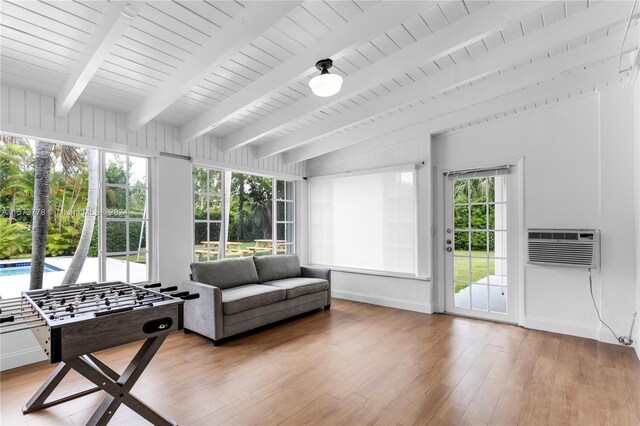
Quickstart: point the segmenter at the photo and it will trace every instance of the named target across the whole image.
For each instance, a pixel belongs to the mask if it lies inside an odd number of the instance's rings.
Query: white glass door
[[[515,323],[518,319],[517,311],[518,273],[517,193],[516,172],[496,175],[480,172],[472,176],[452,177],[445,178],[445,229],[446,311],[463,315]]]

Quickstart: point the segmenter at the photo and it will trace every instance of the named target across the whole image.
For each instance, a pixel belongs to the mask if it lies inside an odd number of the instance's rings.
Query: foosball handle
[[[189,294],[184,296],[180,296],[181,299],[184,300],[191,300],[196,299],[200,297],[199,293],[195,293],[193,294]]]
[[[181,292],[171,293],[170,296],[173,297],[182,297],[187,295],[190,293],[187,291],[183,291]]]
[[[160,287],[159,292],[163,293],[165,292],[169,292],[178,290],[178,287],[176,286],[171,286],[169,287],[161,288]]]
[[[0,318],[0,323],[10,322],[14,322],[15,318],[12,314],[11,316],[3,317]]]
[[[161,286],[161,283],[153,283],[151,284],[147,284],[142,287],[146,288],[156,288]]]

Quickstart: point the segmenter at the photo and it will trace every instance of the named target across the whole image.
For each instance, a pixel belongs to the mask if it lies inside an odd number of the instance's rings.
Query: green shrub
[[[471,225],[470,234],[467,232],[456,232],[455,239],[455,250],[469,250],[469,235],[471,235],[471,251],[487,251],[487,236],[489,236],[489,242],[488,250],[494,250],[495,242],[495,236],[493,232],[473,231],[476,229],[483,229],[487,227],[487,212],[486,205],[471,205]],[[466,205],[454,206],[454,225],[456,229],[465,230],[469,228],[468,220],[469,214]],[[488,224],[495,223],[495,210],[489,209],[489,219]],[[471,199],[471,203],[484,201],[484,199],[478,198],[476,199]],[[466,202],[466,199],[461,199],[456,202]]]
[[[8,219],[0,216],[0,259],[9,259],[24,253],[29,253],[31,246],[31,235],[26,224],[19,222],[13,222],[12,224],[8,224]]]

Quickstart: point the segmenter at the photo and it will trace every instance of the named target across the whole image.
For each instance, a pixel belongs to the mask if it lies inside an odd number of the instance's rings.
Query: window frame
[[[219,245],[226,246],[225,218],[224,214],[226,207],[224,190],[226,183],[226,175],[225,171],[219,169],[203,167],[193,165],[191,174],[192,180],[191,188],[192,198],[191,206],[192,208],[193,230],[191,239],[192,241],[192,260],[197,262],[196,255],[195,226],[198,223],[205,223],[207,226],[207,238],[211,237],[210,227],[212,223],[218,223],[220,227],[220,233],[218,239]],[[195,214],[195,196],[201,196],[206,195],[207,199],[206,219],[196,219]],[[196,183],[194,173],[196,168],[206,171],[207,175],[206,179],[207,187],[205,192],[200,191],[196,191],[195,187]],[[212,196],[216,196],[220,198],[221,216],[219,220],[210,219],[210,201]],[[220,190],[218,194],[211,191],[211,180],[210,173],[215,172],[220,173]],[[224,251],[219,248],[217,258],[211,258],[210,250],[207,251],[207,257],[204,261],[217,260],[224,258]]]
[[[200,169],[207,170],[207,176],[209,176],[209,171],[216,171],[221,173],[221,189],[220,193],[221,203],[221,208],[220,245],[226,247],[227,240],[225,223],[229,222],[227,216],[226,196],[227,179],[231,179],[232,173],[240,173],[250,175],[267,177],[271,179],[272,186],[271,197],[272,221],[272,249],[271,254],[277,254],[278,244],[277,226],[280,224],[285,224],[285,237],[288,226],[292,226],[292,235],[293,241],[287,240],[285,244],[285,254],[297,254],[296,249],[296,232],[297,222],[296,207],[297,181],[293,179],[289,179],[236,170],[228,170],[212,166],[203,165],[192,163],[191,184],[191,211],[192,223],[191,250],[192,262],[204,261],[197,258],[196,254],[195,227],[196,223],[203,223],[204,220],[195,220],[195,198],[196,194],[194,173],[195,169]],[[287,207],[290,204],[292,216],[292,220],[286,220],[286,210],[283,222],[277,220],[277,202],[284,202]],[[277,182],[284,182],[284,199],[277,198]],[[212,259],[207,255],[208,260],[219,260],[225,258],[226,250],[218,249],[218,259]],[[291,193],[291,199],[287,198],[287,193],[286,189],[289,184],[292,188]],[[209,178],[207,178],[207,189],[209,189]]]
[[[276,189],[272,191],[273,201],[273,213],[272,215],[274,223],[273,228],[274,229],[273,236],[274,240],[273,245],[273,254],[277,254],[278,229],[278,225],[283,225],[285,244],[285,254],[296,254],[296,194],[296,181],[286,181],[288,180],[274,178],[272,187]],[[280,202],[284,205],[283,220],[278,220],[278,206]],[[278,182],[283,182],[283,198],[278,198]],[[289,226],[292,230],[292,242],[287,239]],[[290,184],[292,187],[291,194],[291,198],[288,198],[288,188]],[[287,213],[291,211],[292,217],[289,221],[287,218]]]
[[[153,189],[151,176],[152,164],[152,158],[109,150],[98,149],[99,155],[99,161],[98,165],[100,170],[99,195],[98,211],[99,215],[98,250],[99,266],[99,281],[104,282],[109,280],[107,273],[107,258],[115,256],[126,256],[126,267],[125,282],[130,282],[130,256],[144,254],[146,258],[146,282],[153,279],[155,249],[153,249],[153,233],[149,231],[153,228]],[[126,218],[107,218],[107,209],[106,196],[108,188],[119,188],[125,190],[125,200]],[[126,251],[107,252],[107,226],[108,222],[125,222]],[[110,154],[125,157],[125,184],[108,183],[106,176],[107,158]],[[129,161],[130,156],[146,160],[146,186],[138,187],[130,185],[129,170],[130,166]],[[132,189],[146,189],[146,218],[131,218],[129,209],[130,203],[130,193]],[[130,226],[131,222],[142,222],[146,236],[145,250],[130,250]]]

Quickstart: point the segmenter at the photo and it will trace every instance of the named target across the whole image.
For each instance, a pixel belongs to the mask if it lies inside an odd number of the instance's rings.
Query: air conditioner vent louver
[[[549,229],[528,229],[528,263],[535,264],[568,266],[598,269],[600,257],[600,234],[598,230],[571,230]]]

